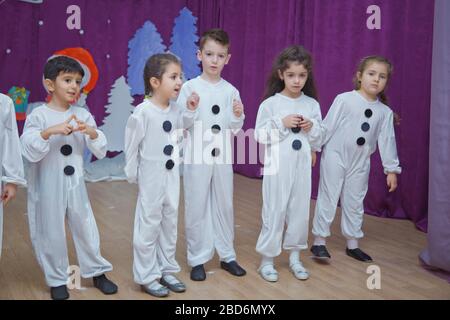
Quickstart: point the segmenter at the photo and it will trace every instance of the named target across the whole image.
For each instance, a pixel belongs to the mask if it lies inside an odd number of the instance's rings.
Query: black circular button
[[[216,124],[212,126],[211,129],[213,133],[219,133],[221,131],[221,127],[218,125]]]
[[[170,132],[172,128],[172,124],[171,122],[167,120],[168,121],[164,121],[163,126],[163,130],[166,132]]]
[[[362,124],[361,127],[362,131],[367,132],[370,128],[370,127],[369,123],[366,122]]]
[[[357,140],[357,144],[360,146],[361,146],[365,144],[365,138],[361,137],[360,136]]]
[[[365,115],[368,119],[369,118],[373,115],[373,113],[371,109],[366,109],[365,111]]]
[[[170,170],[173,169],[173,168],[175,164],[173,160],[168,160],[165,165],[166,169]]]
[[[72,147],[70,145],[66,144],[61,147],[60,151],[64,156],[68,156],[68,155],[72,154]]]
[[[70,176],[74,174],[75,170],[73,166],[68,165],[68,167],[67,165],[64,169],[64,173],[68,176]]]
[[[218,105],[214,105],[213,104],[212,109],[213,114],[218,114],[220,111],[220,107]]]
[[[299,127],[298,127],[291,128],[292,132],[295,133],[299,133],[301,130],[301,128]]]
[[[211,152],[212,156],[215,157],[219,156],[220,152],[220,149],[218,148],[214,148]]]
[[[172,154],[173,150],[174,149],[172,145],[166,145],[163,150],[164,154],[168,156],[170,156]]]
[[[302,146],[302,144],[300,140],[294,140],[292,143],[292,148],[295,150],[300,150]]]

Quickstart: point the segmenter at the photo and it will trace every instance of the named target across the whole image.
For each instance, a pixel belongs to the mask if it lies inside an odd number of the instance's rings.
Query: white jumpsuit
[[[335,216],[337,205],[339,198],[342,210],[341,227],[342,233],[348,240],[363,238],[362,226],[364,210],[363,201],[367,191],[370,168],[370,155],[376,151],[377,142],[385,173],[401,173],[397,153],[393,120],[393,113],[390,108],[378,100],[373,102],[366,100],[357,90],[338,95],[335,99],[321,126],[323,148],[320,167],[320,181],[312,232],[315,236],[326,237],[330,236],[330,226]]]
[[[283,125],[282,118],[292,114],[299,114],[320,124],[322,118],[319,104],[316,100],[303,94],[294,99],[278,93],[263,101],[259,108],[255,128],[255,139],[266,146],[264,160],[265,164],[263,180],[263,188],[262,229],[257,242],[256,249],[260,254],[269,257],[277,257],[281,252],[284,228],[287,223],[283,246],[284,250],[299,250],[307,248],[311,187],[311,152],[320,149],[320,130],[311,130],[308,134],[299,128],[289,129]]]
[[[153,281],[161,278],[162,274],[179,272],[180,268],[175,259],[180,181],[179,166],[179,143],[183,136],[183,127],[188,127],[193,124],[196,112],[185,110],[181,108],[173,101],[167,109],[161,109],[148,100],[144,102],[137,106],[128,120],[125,135],[125,150],[126,158],[125,173],[130,183],[138,183],[139,189],[135,215],[133,244],[134,250],[134,258],[133,269],[135,282],[142,285],[148,285]]]
[[[200,96],[197,121],[194,126],[190,128],[185,150],[183,173],[185,208],[185,222],[187,242],[187,258],[189,266],[195,266],[206,263],[214,256],[216,249],[221,261],[228,262],[237,259],[234,247],[233,177],[231,141],[232,135],[237,133],[242,127],[245,116],[243,113],[238,119],[233,112],[233,99],[240,101],[239,91],[223,78],[216,84],[209,83],[199,76],[185,83],[178,98],[178,102],[181,106],[185,106],[187,97],[194,91]]]
[[[44,140],[40,133],[47,128],[62,123],[74,114],[80,120],[91,126],[96,128],[96,124],[92,116],[87,110],[72,106],[66,111],[56,111],[44,104],[34,110],[27,118],[21,139],[23,155],[30,163],[27,169],[28,195],[28,215],[31,239],[38,262],[44,272],[47,285],[51,287],[65,285],[67,281],[69,264],[66,241],[65,222],[66,217],[72,234],[82,277],[87,278],[97,276],[112,270],[111,264],[101,256],[98,230],[89,200],[83,174],[83,154],[85,146],[99,159],[103,158],[106,154],[107,141],[103,133],[97,129],[98,137],[93,140],[81,132],[74,132],[69,135],[52,135],[48,140]],[[75,128],[77,123],[72,120],[72,124]]]
[[[7,96],[0,93],[0,154],[1,172],[0,195],[2,194],[4,184],[9,183],[26,186],[24,175],[24,172],[17,126],[13,101]],[[0,256],[1,258],[3,231],[3,202],[0,205]]]

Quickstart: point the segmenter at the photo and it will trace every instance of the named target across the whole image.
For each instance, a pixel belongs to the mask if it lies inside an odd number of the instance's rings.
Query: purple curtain
[[[400,161],[404,171],[400,178],[400,188],[393,194],[388,194],[378,154],[373,156],[369,190],[365,204],[366,212],[379,216],[410,219],[422,230],[426,230],[427,214],[429,111],[431,68],[433,15],[433,1],[349,0],[342,1],[320,0],[173,0],[169,1],[151,0],[120,1],[116,0],[46,0],[40,6],[17,1],[7,1],[0,4],[0,91],[5,92],[14,85],[26,87],[31,92],[29,102],[42,101],[46,95],[41,83],[42,69],[46,60],[54,51],[69,47],[82,46],[92,53],[99,69],[100,77],[96,88],[89,94],[87,102],[99,125],[105,114],[104,109],[111,86],[117,77],[127,74],[128,42],[145,21],[150,20],[155,24],[165,43],[169,45],[174,19],[185,5],[198,17],[197,25],[200,33],[211,27],[221,27],[230,33],[232,59],[224,71],[224,77],[239,89],[246,109],[245,129],[253,128],[267,77],[273,60],[279,51],[290,44],[301,44],[311,51],[315,60],[315,73],[323,116],[327,111],[337,93],[352,90],[352,79],[358,60],[367,55],[382,54],[393,62],[395,70],[388,91],[392,109],[401,115],[402,123],[396,130]],[[66,7],[76,3],[81,9],[81,22],[84,34],[66,28]],[[381,30],[369,30],[366,26],[368,6],[377,4],[381,11]],[[260,164],[235,164],[235,171],[251,177],[260,177]],[[318,164],[314,170],[313,195],[317,194]]]
[[[448,184],[450,180],[450,169],[449,165],[450,159],[450,82],[450,22],[448,18],[450,14],[450,2],[446,0],[436,0],[435,5],[434,36],[434,47],[433,52],[430,124],[430,155],[429,178],[429,218],[427,239],[428,241],[427,248],[421,253],[420,257],[426,266],[445,278],[450,282],[450,188]]]

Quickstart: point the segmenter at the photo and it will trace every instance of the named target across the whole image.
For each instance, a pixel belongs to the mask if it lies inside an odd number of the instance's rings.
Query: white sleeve
[[[320,126],[321,132],[321,140],[320,145],[322,146],[327,143],[329,139],[333,136],[336,130],[339,126],[341,121],[341,117],[343,116],[343,107],[342,109],[344,103],[342,99],[338,95],[333,102],[325,118]]]
[[[255,126],[255,130],[254,134],[255,140],[262,144],[273,144],[278,143],[286,138],[289,134],[289,129],[285,127],[280,116],[272,114],[269,104],[267,102],[263,102],[260,106],[258,112]]]
[[[236,135],[242,127],[244,122],[245,116],[244,111],[239,118],[234,115],[233,110],[233,104],[231,107],[231,114],[229,114],[230,119],[229,123],[229,127],[232,131],[232,133]],[[239,101],[242,102],[240,96],[239,91],[235,90],[233,98],[234,101],[234,99]]]
[[[89,150],[94,154],[97,159],[101,159],[105,157],[107,150],[107,141],[106,137],[103,132],[98,129],[95,121],[92,115],[90,113],[87,120],[86,119],[86,124],[94,128],[95,128],[96,132],[97,132],[98,136],[96,139],[92,139],[88,136],[90,135],[85,135],[84,139],[85,137],[86,144]]]
[[[401,168],[399,165],[399,160],[397,154],[393,117],[393,113],[394,112],[390,111],[388,116],[384,120],[378,139],[378,147],[380,151],[381,159],[385,174],[390,173],[394,173],[401,174]]]
[[[15,115],[15,110],[11,99],[7,99],[6,104],[4,107],[4,111],[6,111],[4,119],[5,123],[5,131],[3,135],[3,145],[2,156],[3,154],[2,163],[2,182],[25,186],[26,182],[24,176],[24,171],[21,153],[20,143]]]
[[[182,112],[182,128],[184,129],[188,129],[194,125],[194,123],[198,116],[198,108],[194,111],[188,109],[187,106],[187,99],[191,93],[190,91],[191,91],[187,84],[184,84],[181,89],[180,93],[176,102],[181,108]]]
[[[311,147],[311,150],[320,152],[321,150],[322,132],[321,127],[322,121],[322,117],[319,103],[315,103],[313,108],[313,112],[310,120],[312,121],[313,125],[307,136]]]
[[[49,140],[42,139],[41,132],[46,129],[48,129],[43,127],[43,122],[34,110],[26,119],[22,135],[20,138],[22,149],[22,153],[25,158],[29,161],[33,163],[38,162],[46,156],[50,150],[50,145]]]
[[[125,134],[125,164],[124,171],[127,177],[128,183],[137,183],[137,177],[139,161],[138,157],[139,149],[140,144],[143,139],[145,134],[145,130],[143,120],[139,117],[132,114],[129,118],[127,122]]]

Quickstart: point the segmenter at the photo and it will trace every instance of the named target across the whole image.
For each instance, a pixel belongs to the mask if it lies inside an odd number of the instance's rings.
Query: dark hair
[[[168,64],[174,63],[181,66],[181,61],[174,55],[170,53],[162,53],[156,54],[151,56],[147,61],[144,70],[143,74],[143,78],[145,86],[145,95],[151,95],[152,91],[152,88],[150,84],[150,78],[154,77],[161,80],[163,75],[166,71]]]
[[[263,99],[266,99],[284,90],[285,86],[284,81],[280,79],[279,72],[283,73],[287,69],[290,67],[291,63],[297,63],[303,65],[308,72],[308,78],[302,90],[307,95],[317,100],[317,91],[315,86],[312,68],[312,58],[309,52],[303,47],[298,45],[294,45],[284,49],[275,60],[269,77],[266,86],[266,90]]]
[[[79,74],[84,78],[84,71],[81,65],[74,59],[70,58],[66,56],[59,56],[49,59],[44,67],[44,79],[49,79],[55,81],[57,77],[61,72],[68,73],[75,73]]]
[[[381,56],[374,55],[372,56],[368,56],[362,59],[359,64],[357,68],[357,71],[353,79],[354,87],[355,85],[355,90],[359,90],[361,87],[361,82],[358,78],[358,72],[362,75],[363,73],[367,68],[369,64],[374,62],[383,63],[387,65],[388,72],[387,79],[389,80],[391,75],[393,71],[393,67],[390,61],[387,59]],[[384,90],[378,94],[378,97],[381,102],[385,104],[388,104],[388,99],[384,91]]]
[[[202,50],[207,40],[211,40],[215,41],[228,48],[228,50],[230,49],[230,45],[229,38],[228,34],[224,30],[216,28],[215,29],[211,29],[204,32],[200,39],[199,46],[200,51]]]

